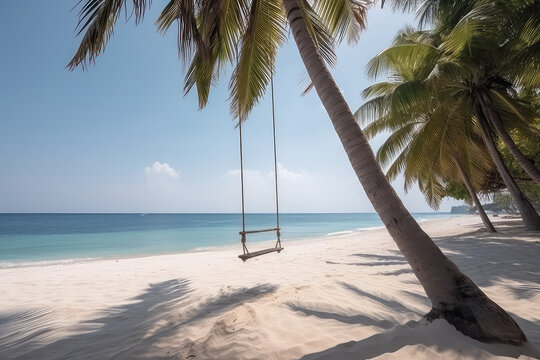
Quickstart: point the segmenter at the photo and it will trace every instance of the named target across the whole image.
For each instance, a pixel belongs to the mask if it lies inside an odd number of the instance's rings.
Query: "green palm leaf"
[[[315,9],[325,24],[328,24],[330,30],[338,43],[345,39],[350,43],[356,43],[359,39],[360,33],[365,29],[367,22],[367,11],[370,3],[366,1],[356,0],[315,0]]]
[[[248,24],[242,39],[238,62],[230,82],[231,96],[231,110],[236,117],[243,121],[262,96],[266,87],[269,83],[273,72],[277,50],[286,40],[286,20],[281,1],[277,0],[252,0]]]
[[[78,34],[85,33],[77,51],[67,66],[71,71],[80,65],[84,68],[90,63],[94,62],[98,55],[104,51],[107,43],[113,33],[114,27],[121,12],[126,6],[126,0],[87,0],[79,11],[78,30]],[[149,3],[147,0],[131,0],[132,8],[131,12],[135,14],[135,23],[139,23],[142,19]]]
[[[331,31],[312,6],[308,0],[298,0],[298,4],[302,13],[303,18],[310,34],[320,54],[328,65],[332,67],[336,65],[336,56],[334,50],[334,40],[332,36]]]
[[[197,32],[201,39],[195,43],[196,51],[186,72],[184,90],[186,94],[196,85],[199,102],[199,108],[203,108],[207,104],[211,87],[219,78],[220,71],[225,64],[234,62],[236,58],[236,48],[242,32],[246,29],[249,9],[247,0],[219,0],[205,2],[198,12]],[[179,21],[179,30],[182,23]],[[179,43],[180,49],[183,44]]]

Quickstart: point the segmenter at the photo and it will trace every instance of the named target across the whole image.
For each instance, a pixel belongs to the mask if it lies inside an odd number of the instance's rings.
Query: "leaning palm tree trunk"
[[[504,126],[498,112],[493,107],[493,103],[488,93],[482,92],[479,95],[479,102],[486,117],[489,122],[494,128],[511,153],[528,175],[540,186],[540,171],[535,166],[533,162],[526,158],[526,156],[522,153],[508,133],[504,127]]]
[[[485,212],[472,185],[468,176],[463,168],[461,164],[457,159],[453,158],[453,160],[468,191],[474,203],[485,226],[488,232],[492,233],[496,232],[496,230]]]
[[[521,191],[509,172],[494,142],[491,134],[492,132],[482,105],[481,100],[477,99],[481,96],[477,96],[475,105],[477,118],[481,126],[481,133],[483,140],[494,163],[517,207],[520,213],[526,228],[530,230],[540,231],[540,218],[533,207],[525,196]]]
[[[445,256],[426,233],[422,230],[403,204],[387,180],[378,164],[366,138],[318,51],[309,33],[296,0],[283,0],[288,21],[305,67],[349,158],[350,162],[368,197],[392,237],[410,265],[432,303],[433,308],[427,318],[431,319],[441,317],[453,324],[458,330],[478,340],[520,344],[526,341],[525,335],[509,315],[489,298]]]

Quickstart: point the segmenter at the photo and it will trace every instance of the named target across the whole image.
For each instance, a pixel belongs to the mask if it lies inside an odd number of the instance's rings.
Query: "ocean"
[[[18,266],[22,263],[65,261],[88,259],[137,256],[172,253],[238,244],[240,250],[241,214],[134,214],[0,214],[0,267]],[[287,246],[285,241],[352,233],[383,226],[376,213],[291,213],[280,214],[283,246]],[[275,227],[275,214],[247,214],[246,229],[249,230]],[[412,215],[419,221],[436,218],[451,217],[450,213],[416,213]],[[248,241],[253,242],[269,240],[276,236],[271,233],[248,235]]]

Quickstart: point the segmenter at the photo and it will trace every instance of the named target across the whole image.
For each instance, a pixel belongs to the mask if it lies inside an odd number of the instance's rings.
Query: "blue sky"
[[[195,92],[184,97],[182,92],[183,68],[177,57],[176,38],[174,30],[162,37],[156,33],[154,22],[165,1],[154,1],[142,24],[136,27],[121,19],[105,53],[86,71],[68,72],[65,67],[81,40],[75,36],[76,12],[70,10],[77,1],[8,0],[3,2],[0,14],[0,151],[0,212],[239,212],[238,135],[230,115],[228,101],[228,74],[224,74],[219,83],[212,91],[208,108],[198,112]],[[279,54],[275,84],[281,210],[288,212],[369,212],[373,210],[353,172],[331,124],[314,91],[302,98],[304,70],[294,42],[290,39]],[[413,16],[377,9],[370,10],[368,28],[355,47],[342,46],[338,50],[338,64],[333,73],[353,111],[362,103],[361,90],[371,84],[364,71],[365,62],[389,44],[396,32],[407,23],[414,24]],[[245,125],[245,162],[247,186],[246,211],[273,211],[272,155],[270,105],[267,95]],[[402,178],[392,184],[412,212],[431,211],[416,188],[404,195]],[[444,200],[441,210],[448,211],[457,201]],[[380,137],[371,141],[375,150],[385,138]]]

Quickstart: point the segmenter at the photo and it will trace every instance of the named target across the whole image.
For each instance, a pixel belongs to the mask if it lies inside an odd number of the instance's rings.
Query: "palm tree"
[[[509,315],[489,298],[445,256],[409,213],[385,177],[361,129],[327,67],[333,60],[333,39],[354,41],[365,22],[367,3],[355,0],[317,0],[316,5],[306,0],[171,0],[158,18],[158,28],[163,31],[176,22],[178,26],[180,52],[190,63],[186,78],[186,91],[196,86],[201,107],[206,103],[209,90],[226,62],[236,63],[230,84],[232,112],[242,122],[261,97],[272,76],[277,50],[286,38],[288,23],[311,81],[331,120],[354,170],[375,209],[424,288],[433,305],[429,318],[444,318],[464,333],[478,340],[519,344],[526,341],[525,335]],[[69,66],[71,68],[93,61],[103,50],[126,0],[86,0],[80,14],[81,31],[86,31],[81,44]],[[148,3],[143,0],[133,0],[136,21],[140,20]],[[239,52],[235,57],[237,45]]]
[[[444,67],[453,77],[458,76],[462,77],[470,90],[475,92],[478,111],[488,115],[480,116],[482,122],[487,122],[486,130],[496,131],[520,165],[535,182],[540,186],[540,171],[520,150],[506,130],[507,119],[502,119],[499,112],[494,107],[494,102],[503,102],[513,115],[522,116],[513,104],[514,87],[536,89],[540,86],[540,64],[537,60],[540,55],[540,23],[537,15],[540,11],[539,2],[532,0],[488,1],[466,0],[459,1],[439,0],[427,0],[421,4],[418,13],[421,25],[433,21],[436,25],[433,33],[446,36],[444,50],[446,63]],[[404,4],[415,4],[415,1],[404,0]]]
[[[540,170],[524,155],[508,133],[505,127],[513,125],[501,117],[500,112],[495,109],[494,102],[503,102],[513,115],[525,120],[514,105],[515,88],[537,89],[540,85],[540,64],[537,60],[540,55],[540,23],[537,15],[540,11],[540,4],[534,0],[489,1],[467,0],[457,1],[445,0],[425,0],[419,8],[418,13],[421,25],[435,21],[434,33],[446,37],[444,46],[445,68],[449,75],[462,77],[471,91],[475,91],[475,98],[480,112],[485,113],[486,129],[495,131],[527,174],[540,186]],[[416,1],[403,0],[403,4],[414,5]]]
[[[376,157],[383,167],[390,164],[386,175],[389,180],[394,180],[402,171],[405,176],[405,191],[416,181],[431,207],[438,209],[441,201],[446,195],[445,184],[450,181],[463,182],[469,192],[470,198],[475,205],[488,232],[497,232],[484,210],[475,191],[475,185],[483,184],[486,176],[492,171],[493,165],[485,148],[471,126],[471,115],[466,106],[456,106],[452,109],[440,102],[421,80],[429,70],[429,62],[406,63],[396,62],[391,58],[386,60],[393,69],[390,81],[377,83],[364,90],[364,96],[370,99],[354,114],[360,121],[369,124],[364,130],[368,138],[389,130],[391,134],[377,152]],[[415,35],[409,27],[396,37],[395,46],[409,42],[408,38]]]
[[[540,218],[531,204],[523,194],[510,174],[495,144],[493,137],[492,123],[502,125],[502,119],[507,124],[537,137],[537,130],[532,123],[537,119],[534,107],[509,94],[512,89],[508,82],[500,76],[494,64],[505,62],[494,58],[505,58],[493,39],[482,30],[484,26],[479,19],[472,17],[475,13],[472,9],[466,16],[471,16],[447,31],[446,17],[436,23],[436,30],[403,33],[393,46],[383,51],[368,63],[368,73],[375,78],[382,72],[394,69],[403,74],[405,64],[422,64],[422,72],[415,82],[411,82],[407,85],[416,91],[422,90],[438,94],[437,99],[441,102],[452,102],[470,108],[478,125],[478,130],[505,184],[512,195],[527,228],[531,230],[540,230]],[[422,101],[412,96],[409,101],[415,102]],[[503,139],[510,139],[507,133],[503,132]],[[498,100],[492,102],[492,96]]]
[[[539,86],[538,73],[540,67],[535,59],[539,57],[540,23],[535,11],[540,10],[538,2],[526,0],[516,0],[507,2],[479,2],[445,35],[441,45],[441,56],[435,76],[441,82],[454,87],[454,95],[467,97],[474,108],[484,141],[501,176],[518,207],[527,227],[533,230],[540,230],[540,218],[519,188],[506,167],[491,135],[496,132],[526,173],[540,186],[540,172],[529,159],[525,157],[507,132],[505,125],[524,129],[524,133],[539,134],[534,126],[537,116],[529,104],[524,103],[517,97],[516,84],[520,86]],[[439,18],[440,23],[446,22],[446,18]]]
[[[495,103],[499,102],[511,116],[515,116],[524,121],[533,120],[521,113],[515,97],[515,86],[537,88],[540,84],[540,66],[537,60],[540,55],[540,22],[537,15],[540,10],[540,5],[537,1],[525,0],[514,0],[505,2],[490,1],[486,2],[477,2],[463,10],[462,16],[453,24],[449,23],[449,17],[439,16],[437,21],[444,24],[434,31],[444,32],[446,36],[443,47],[447,63],[453,61],[452,77],[456,75],[474,92],[474,102],[481,122],[486,122],[485,127],[495,131],[527,174],[540,186],[540,170],[522,153],[505,128],[505,124],[512,125],[508,119],[504,119]]]

